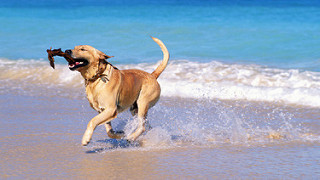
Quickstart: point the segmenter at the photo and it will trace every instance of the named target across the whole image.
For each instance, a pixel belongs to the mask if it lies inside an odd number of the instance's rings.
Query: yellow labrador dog
[[[69,63],[69,69],[79,71],[85,80],[87,97],[92,108],[99,112],[99,114],[90,120],[82,139],[82,145],[86,145],[90,142],[93,132],[98,125],[105,124],[107,133],[110,138],[122,138],[124,133],[112,131],[111,120],[117,117],[117,114],[129,108],[133,116],[136,115],[139,120],[139,127],[131,134],[127,135],[127,140],[132,141],[136,140],[145,130],[145,120],[147,115],[148,109],[155,105],[159,99],[161,90],[157,79],[166,67],[169,59],[169,52],[161,40],[152,37],[153,40],[160,46],[163,53],[163,59],[160,65],[151,74],[144,71],[135,69],[121,70],[118,69],[105,60],[111,57],[88,45],[80,45],[71,50],[64,51],[71,56],[75,60],[71,63]]]

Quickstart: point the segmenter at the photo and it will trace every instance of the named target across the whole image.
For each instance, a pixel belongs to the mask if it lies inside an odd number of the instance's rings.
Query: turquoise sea
[[[0,57],[13,60],[20,59],[45,59],[46,55],[45,49],[50,47],[63,48],[69,48],[79,44],[89,44],[99,49],[115,56],[114,63],[129,63],[152,62],[159,59],[158,49],[152,47],[153,43],[148,36],[155,36],[166,42],[174,60],[185,59],[198,62],[209,62],[215,60],[232,63],[256,64],[282,68],[296,68],[304,70],[320,71],[320,1],[300,1],[296,0],[268,1],[255,0],[251,1],[241,1],[237,0],[225,1],[183,1],[179,0],[149,1],[140,0],[136,1],[89,1],[77,0],[65,1],[17,1],[0,1],[0,44]]]
[[[187,0],[96,0],[12,0],[8,1],[0,0],[0,178],[27,179],[195,179],[320,179],[320,6],[320,1],[314,0]],[[153,128],[140,139],[140,144],[126,145],[123,141],[109,140],[103,128],[97,128],[89,147],[81,147],[80,140],[87,124],[96,114],[90,107],[85,97],[84,82],[79,73],[70,71],[65,60],[57,57],[55,71],[49,66],[46,50],[50,48],[72,49],[74,46],[88,44],[114,57],[108,60],[120,69],[136,68],[152,72],[162,58],[161,50],[149,36],[157,37],[162,40],[170,52],[169,64],[158,80],[162,89],[160,102],[149,111],[148,120]],[[125,112],[114,121],[115,129],[126,129],[134,125],[135,119]]]

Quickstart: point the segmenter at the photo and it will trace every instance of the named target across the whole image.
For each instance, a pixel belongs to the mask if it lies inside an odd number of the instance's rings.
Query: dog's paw
[[[115,131],[115,134],[124,135],[125,135],[125,132],[121,130],[119,131]]]
[[[82,146],[87,146],[88,145],[90,141],[82,140]]]
[[[89,131],[86,131],[84,135],[83,134],[82,142],[82,146],[84,146],[88,145],[91,139],[91,136],[92,132],[91,135]]]
[[[129,139],[125,139],[128,144],[132,144],[134,141]]]
[[[135,141],[135,138],[131,135],[130,135],[125,138],[127,142],[130,142],[131,143]]]

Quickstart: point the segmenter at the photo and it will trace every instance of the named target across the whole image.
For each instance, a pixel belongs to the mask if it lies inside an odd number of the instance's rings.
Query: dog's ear
[[[112,57],[115,57],[113,56],[109,56],[98,50],[97,51],[99,58],[98,71],[99,73],[103,73],[103,72],[106,68],[107,64],[110,64],[107,62],[107,58],[108,59]]]
[[[101,60],[105,60],[113,57],[115,56],[109,56],[102,52],[98,50],[97,51],[97,52],[99,56],[100,61]]]
[[[103,55],[104,59],[108,59],[113,57],[115,56],[109,56],[105,54],[104,53],[104,57]]]

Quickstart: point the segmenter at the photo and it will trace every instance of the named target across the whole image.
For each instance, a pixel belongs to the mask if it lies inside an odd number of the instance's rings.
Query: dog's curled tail
[[[158,38],[151,37],[160,47],[163,53],[163,59],[159,66],[151,73],[154,77],[158,78],[161,73],[163,72],[167,65],[169,58],[169,53],[166,47],[161,40],[157,39]]]

